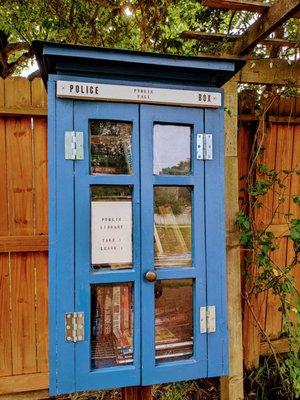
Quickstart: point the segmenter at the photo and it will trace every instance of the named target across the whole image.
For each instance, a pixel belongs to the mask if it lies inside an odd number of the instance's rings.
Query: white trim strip
[[[176,105],[198,107],[211,107],[215,108],[221,106],[221,93],[215,92],[198,91],[192,90],[183,90],[159,88],[132,86],[104,84],[66,81],[57,81],[57,97],[62,98],[69,98],[87,100],[118,101],[122,102],[145,103]]]

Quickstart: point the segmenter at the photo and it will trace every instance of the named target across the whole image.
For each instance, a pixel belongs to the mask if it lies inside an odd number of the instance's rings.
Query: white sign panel
[[[113,264],[132,264],[132,203],[129,201],[103,201],[99,202],[95,201],[91,203],[91,239],[92,263],[93,265],[102,264],[108,264],[113,268]]]
[[[67,81],[57,81],[57,97],[64,98],[72,98],[76,99],[114,101],[142,103],[166,104],[171,105],[177,105],[197,107],[217,107],[221,106],[221,93],[215,92],[198,91],[192,90],[183,90],[145,87],[118,85],[90,83]]]

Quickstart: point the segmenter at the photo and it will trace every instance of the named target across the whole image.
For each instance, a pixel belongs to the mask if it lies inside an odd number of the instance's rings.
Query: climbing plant
[[[287,200],[289,184],[294,175],[300,175],[300,169],[295,168],[283,170],[277,170],[264,163],[266,137],[269,131],[266,127],[266,114],[278,97],[291,92],[290,87],[283,90],[274,89],[272,93],[268,93],[263,105],[260,102],[260,122],[254,137],[252,150],[249,163],[249,174],[244,178],[246,182],[246,194],[244,204],[237,216],[237,222],[240,232],[240,245],[244,254],[244,272],[245,278],[244,299],[263,338],[270,346],[271,354],[269,363],[264,360],[257,370],[257,376],[252,375],[252,381],[256,381],[260,393],[257,398],[267,399],[272,397],[268,396],[263,385],[267,385],[266,371],[276,370],[280,382],[279,386],[274,385],[274,374],[272,374],[273,385],[270,389],[273,393],[274,398],[291,399],[300,398],[300,297],[294,281],[293,274],[296,268],[300,268],[300,193],[291,193],[292,201],[296,204],[297,212],[293,214],[285,211],[283,205]],[[270,290],[280,303],[279,310],[282,316],[282,330],[280,336],[288,340],[289,352],[283,355],[277,354],[271,340],[260,321],[259,312],[252,305],[254,296]],[[284,266],[274,261],[274,254],[279,250],[280,236],[274,234],[270,228],[274,220],[280,216],[285,222],[288,230],[283,234],[292,243],[293,251],[292,256]],[[264,214],[269,216],[267,220],[258,217],[260,210],[267,207],[266,197],[271,192],[275,193],[276,204]]]

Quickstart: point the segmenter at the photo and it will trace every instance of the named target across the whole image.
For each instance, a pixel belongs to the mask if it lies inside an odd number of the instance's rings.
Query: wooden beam
[[[233,49],[233,55],[242,55],[249,54],[259,42],[269,36],[276,28],[284,23],[296,13],[300,10],[300,5],[299,0],[277,0],[277,2],[271,5],[268,11],[261,15],[244,33],[236,42]]]
[[[35,235],[29,235],[27,236],[0,236],[0,253],[15,252],[24,252],[31,251],[29,252],[44,251],[48,251],[48,235],[42,235],[39,236]]]
[[[184,31],[181,35],[182,38],[191,39],[195,39],[200,41],[209,42],[220,42],[224,41],[229,42],[235,42],[241,38],[241,35],[233,35],[218,33],[209,33],[193,31]],[[268,38],[264,39],[260,42],[262,45],[276,47],[299,47],[299,41],[295,40],[290,40],[282,38]]]
[[[274,116],[265,116],[264,120],[271,123],[281,124],[285,124],[289,125],[294,124],[299,125],[300,123],[300,117],[286,116],[278,116],[280,117]],[[239,114],[238,119],[240,120],[238,121],[249,122],[263,120],[263,118],[256,114]]]
[[[276,339],[271,341],[271,343],[276,352],[281,354],[284,353],[288,353],[290,350],[290,346],[288,340],[285,338],[281,339]],[[260,345],[260,355],[265,356],[272,354],[272,351],[268,342],[261,342]],[[299,343],[295,342],[293,346],[297,351],[300,347]]]
[[[134,387],[122,388],[121,392],[122,398],[122,400],[151,400],[152,398],[152,387],[150,386],[140,387],[142,386],[136,386],[138,387]]]
[[[220,33],[209,33],[193,31],[183,31],[181,35],[182,38],[199,40],[207,42],[220,42],[224,40],[231,42],[232,42],[236,41],[239,37],[239,35],[228,35]]]
[[[13,375],[15,376],[0,377],[0,394],[9,394],[21,392],[37,390],[46,389],[49,387],[49,373],[34,373],[33,374]]]
[[[262,13],[266,11],[270,8],[270,4],[263,3],[260,1],[256,1],[252,0],[250,1],[244,0],[246,1],[236,0],[203,0],[202,5],[204,5],[211,8],[216,8],[229,10],[246,11],[257,13]]]
[[[8,117],[9,116],[47,116],[48,112],[47,108],[37,107],[26,107],[22,108],[12,107],[0,107],[0,116]]]
[[[0,395],[0,400],[38,400],[45,399],[43,400],[49,399],[49,390],[38,390],[36,391],[31,391],[14,394],[6,394]]]
[[[246,64],[240,72],[235,76],[237,80],[241,83],[265,84],[284,85],[291,84],[295,86],[300,86],[300,62],[296,61],[289,63],[285,60],[281,59],[254,59],[252,60],[248,60]]]
[[[225,113],[225,172],[226,210],[227,266],[227,285],[228,307],[228,326],[229,348],[229,376],[221,378],[221,400],[243,399],[243,354],[242,331],[241,277],[240,262],[240,250],[238,240],[238,232],[236,224],[236,214],[238,211],[238,169],[237,146],[237,115],[238,111],[237,102],[237,89],[238,85],[237,81],[231,80],[224,85],[224,101],[225,107],[231,111],[231,113]]]

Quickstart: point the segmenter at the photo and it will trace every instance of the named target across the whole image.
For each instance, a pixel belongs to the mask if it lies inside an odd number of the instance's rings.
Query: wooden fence
[[[265,119],[265,140],[263,144],[265,149],[261,162],[270,168],[281,172],[279,177],[284,178],[284,170],[300,169],[300,98],[280,98],[270,108]],[[246,304],[244,304],[243,327],[244,360],[246,367],[251,368],[258,365],[260,355],[270,354],[271,350],[269,345],[261,333],[260,326],[272,341],[274,348],[280,352],[289,350],[287,340],[278,338],[282,328],[282,315],[278,309],[280,305],[278,297],[273,295],[271,289],[251,298],[252,309],[258,318],[258,322],[254,320],[253,313]],[[282,266],[288,265],[292,260],[294,254],[292,241],[287,239],[289,229],[284,215],[290,213],[299,218],[299,206],[292,201],[292,195],[300,195],[300,175],[294,174],[285,181],[286,189],[284,193],[285,200],[278,206],[281,189],[277,185],[262,199],[263,207],[257,210],[256,223],[259,227],[269,225],[268,230],[272,231],[278,238],[277,242],[279,247],[272,257],[275,264]],[[253,105],[251,107],[251,93],[247,93],[245,103],[243,95],[240,104],[240,114],[238,136],[238,147],[240,186],[240,205],[243,205],[245,193],[245,182],[243,178],[248,172],[248,164],[255,132],[259,128]],[[300,271],[297,266],[294,270],[294,276],[297,288],[300,288]]]
[[[24,78],[13,78],[0,81],[0,205],[0,375],[0,393],[10,393],[34,389],[48,388],[48,324],[47,241],[47,121],[46,95],[41,79],[36,79],[31,82]]]
[[[48,313],[47,250],[48,246],[47,227],[47,133],[46,127],[47,113],[46,95],[41,79],[35,79],[31,82],[24,78],[10,78],[0,82],[0,210],[0,394],[43,389],[48,389]],[[286,117],[288,108],[282,100],[269,119],[268,149],[266,155],[268,165],[281,169],[288,168],[299,163],[300,144],[300,127],[296,124],[299,113],[299,102],[293,112],[293,124],[289,124]],[[282,322],[277,303],[271,293],[265,293],[255,305],[261,310],[260,319],[269,334],[276,340]],[[244,319],[244,339],[245,359],[248,364],[256,364],[259,355],[267,351],[256,327],[246,309]],[[251,145],[251,136],[256,117],[250,113],[240,118],[239,139],[239,172],[240,176],[247,172],[247,162]],[[288,259],[291,248],[284,234],[277,256],[282,264]],[[290,193],[296,193],[300,185],[299,180],[293,179],[290,184]],[[282,233],[285,229],[283,221],[277,220],[273,228]],[[283,206],[285,210],[292,210],[293,204],[285,202]],[[266,200],[273,206],[275,193]],[[300,276],[299,271],[296,279],[300,287]],[[262,220],[267,216],[261,215]]]

